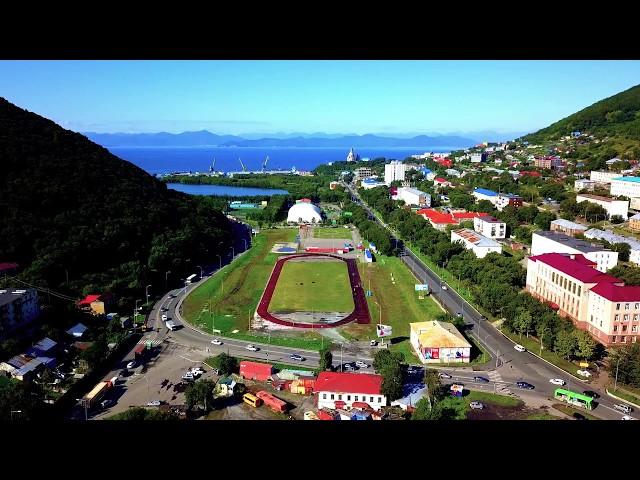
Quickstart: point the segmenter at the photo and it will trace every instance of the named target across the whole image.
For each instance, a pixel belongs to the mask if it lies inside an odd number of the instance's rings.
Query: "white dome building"
[[[304,202],[298,202],[289,209],[287,219],[287,223],[321,223],[322,219],[320,210],[315,204]]]

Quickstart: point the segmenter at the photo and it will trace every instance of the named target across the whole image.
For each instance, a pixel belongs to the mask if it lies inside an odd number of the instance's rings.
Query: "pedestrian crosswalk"
[[[152,340],[143,338],[137,342],[138,345],[145,344],[150,341],[151,341],[152,347],[156,347],[160,345],[163,341],[164,340]]]
[[[494,382],[496,391],[507,394],[511,392],[508,388],[508,383],[504,382],[499,372],[493,370],[488,372],[487,371],[487,375],[492,382]]]

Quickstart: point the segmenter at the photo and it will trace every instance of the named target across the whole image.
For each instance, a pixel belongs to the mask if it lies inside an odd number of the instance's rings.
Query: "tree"
[[[391,352],[388,350],[381,350],[374,355],[374,369],[383,377],[382,388],[382,393],[391,401],[395,400],[402,397],[403,386],[404,382],[404,370],[402,366],[404,355],[400,352]]]
[[[495,209],[494,205],[489,201],[487,200],[480,200],[476,206],[476,208],[475,208],[477,212],[492,213]]]
[[[213,358],[212,363],[213,367],[218,369],[222,375],[228,375],[237,371],[239,366],[237,358],[226,354],[223,352]]]
[[[549,230],[551,221],[556,220],[556,214],[549,212],[539,212],[536,216],[534,221],[535,225],[544,230]]]
[[[206,412],[213,408],[213,394],[215,383],[210,380],[200,380],[189,385],[185,391],[185,398],[188,409],[192,409],[197,406],[202,406]]]
[[[609,270],[609,272],[611,275],[621,279],[625,282],[626,285],[640,285],[640,267],[628,265],[618,265]]]
[[[569,361],[574,355],[578,343],[576,338],[572,331],[566,330],[562,330],[557,334],[554,348],[555,352],[559,355]]]
[[[631,249],[630,245],[626,243],[616,243],[611,245],[611,249],[618,252],[619,254],[619,260],[622,261],[629,261],[629,260]]]
[[[424,376],[424,383],[427,388],[427,394],[430,401],[433,406],[436,402],[440,400],[442,393],[442,383],[437,370],[431,369],[425,369]]]
[[[513,323],[521,338],[523,333],[526,333],[527,337],[531,328],[533,324],[533,320],[531,315],[529,311],[523,310],[514,318]]]
[[[624,220],[622,216],[618,215],[613,215],[610,219],[611,223],[615,224],[619,224],[624,222]]]
[[[332,354],[329,348],[324,348],[320,353],[320,358],[319,367],[321,371],[325,371],[332,368],[333,362]]]
[[[576,330],[574,334],[576,338],[577,346],[575,353],[577,357],[585,360],[589,360],[593,358],[596,350],[596,343],[595,341],[588,332],[581,330]]]

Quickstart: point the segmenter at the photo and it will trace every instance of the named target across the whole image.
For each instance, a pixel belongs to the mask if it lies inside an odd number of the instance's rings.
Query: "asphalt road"
[[[594,391],[600,395],[599,404],[591,413],[595,416],[605,419],[621,419],[624,414],[612,408],[615,403],[623,403],[607,396],[606,392],[591,388],[589,384],[569,375],[565,371],[546,362],[528,352],[519,352],[514,349],[514,343],[483,318],[480,313],[449,286],[443,289],[444,281],[409,250],[404,247],[402,241],[394,235],[393,230],[374,214],[351,186],[347,185],[352,195],[377,223],[389,230],[392,238],[402,250],[400,256],[403,261],[420,281],[429,285],[433,295],[444,308],[452,314],[460,312],[471,329],[471,333],[492,355],[492,361],[484,367],[487,371],[496,372],[491,374],[500,388],[510,388],[512,392],[520,394],[524,391],[515,386],[516,381],[525,381],[535,386],[534,391],[526,391],[526,395],[540,395],[552,398],[557,386],[548,382],[552,378],[559,378],[567,382],[562,388],[581,393],[585,391]],[[477,374],[486,376],[482,371]],[[632,416],[638,413],[633,411]]]

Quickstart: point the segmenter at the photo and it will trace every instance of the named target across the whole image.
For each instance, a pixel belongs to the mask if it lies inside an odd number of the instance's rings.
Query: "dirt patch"
[[[467,419],[472,420],[524,420],[532,416],[536,415],[551,414],[547,408],[534,409],[523,406],[519,406],[509,407],[496,405],[483,402],[485,406],[485,408],[481,410],[476,410],[470,409],[467,414]]]

